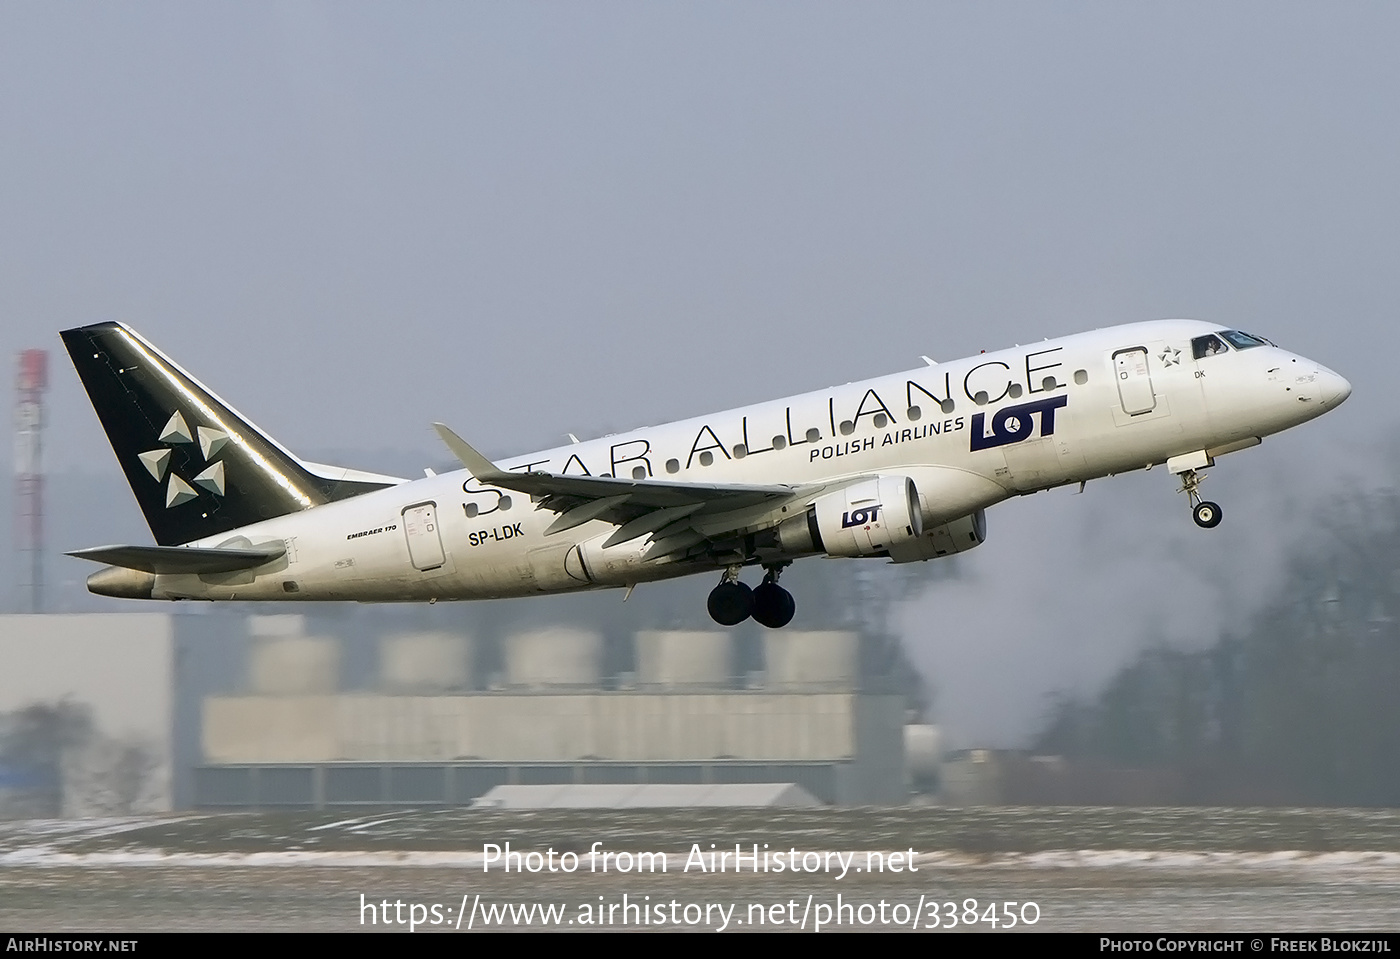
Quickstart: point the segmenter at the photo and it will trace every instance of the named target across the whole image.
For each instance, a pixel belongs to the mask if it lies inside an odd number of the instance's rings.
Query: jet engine
[[[778,528],[778,541],[784,552],[795,554],[819,552],[841,557],[863,557],[883,555],[903,544],[917,542],[924,532],[917,491],[912,480],[905,476],[881,475],[859,481],[817,498],[803,515],[787,519]]]

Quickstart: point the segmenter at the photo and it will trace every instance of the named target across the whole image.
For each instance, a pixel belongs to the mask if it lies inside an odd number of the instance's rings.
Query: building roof
[[[822,804],[795,783],[667,784],[638,784],[503,785],[495,787],[474,802],[479,807],[513,809],[606,808],[780,807],[799,808],[817,807]]]

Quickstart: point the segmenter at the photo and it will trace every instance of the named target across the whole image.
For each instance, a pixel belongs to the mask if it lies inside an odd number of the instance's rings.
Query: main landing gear
[[[1182,491],[1187,493],[1193,508],[1193,517],[1196,524],[1203,528],[1215,528],[1222,520],[1222,511],[1219,505],[1213,502],[1202,500],[1198,488],[1204,477],[1192,468],[1181,473]]]
[[[709,614],[715,622],[725,626],[737,625],[751,616],[755,621],[768,628],[781,628],[791,621],[795,613],[795,600],[787,590],[778,585],[778,578],[786,563],[767,565],[763,582],[757,587],[752,589],[738,579],[742,567],[736,564],[725,569],[719,584],[710,592],[707,603]]]

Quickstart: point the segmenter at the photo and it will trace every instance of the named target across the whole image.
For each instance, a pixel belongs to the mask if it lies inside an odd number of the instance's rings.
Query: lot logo
[[[1058,396],[1005,408],[992,415],[991,435],[986,435],[984,425],[985,413],[975,413],[971,419],[971,452],[1012,444],[1030,438],[1034,430],[1033,414],[1040,414],[1040,435],[1044,437],[1054,435],[1054,411],[1067,405],[1068,396]]]
[[[861,508],[843,513],[842,522],[843,529],[864,525],[868,523],[876,523],[878,519],[878,511],[882,508],[882,504]]]

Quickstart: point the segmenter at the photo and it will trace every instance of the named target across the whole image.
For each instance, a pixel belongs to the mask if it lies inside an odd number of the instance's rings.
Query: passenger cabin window
[[[1269,345],[1266,340],[1237,330],[1223,331],[1221,335],[1234,347],[1241,350],[1261,346]]]
[[[1227,352],[1228,348],[1220,338],[1213,334],[1195,338],[1192,342],[1194,358],[1199,359],[1204,357]]]

